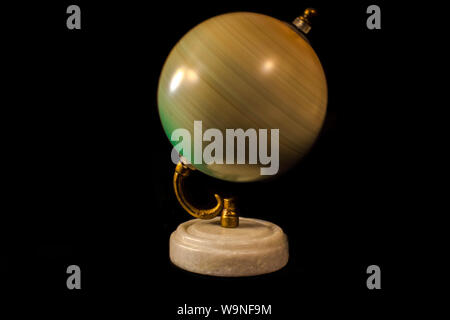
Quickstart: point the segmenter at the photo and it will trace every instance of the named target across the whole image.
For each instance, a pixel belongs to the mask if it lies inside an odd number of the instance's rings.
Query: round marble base
[[[289,255],[287,237],[281,228],[274,224],[263,220],[240,217],[238,228],[223,228],[220,224],[220,217],[209,220],[194,219],[180,224],[170,237],[170,258],[173,263],[182,269],[201,274],[226,277],[253,276],[273,272],[282,268],[287,264]]]

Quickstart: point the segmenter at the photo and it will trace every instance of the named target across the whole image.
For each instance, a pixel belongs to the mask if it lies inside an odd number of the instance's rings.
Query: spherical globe
[[[184,128],[192,134],[192,156],[194,152],[194,121],[202,121],[202,133],[211,128],[219,129],[223,134],[223,156],[225,160],[226,129],[257,129],[267,129],[267,136],[271,135],[271,129],[279,129],[279,174],[295,165],[309,150],[319,134],[326,113],[327,99],[327,88],[325,75],[318,57],[306,39],[290,25],[271,17],[254,13],[238,12],[218,16],[205,21],[192,29],[177,43],[170,53],[165,63],[160,77],[158,91],[158,108],[163,127],[170,140],[175,129]],[[258,164],[238,164],[204,163],[198,164],[191,162],[197,169],[213,177],[229,181],[240,182],[255,181],[271,177],[271,175],[262,175],[260,169],[270,164],[262,164],[258,159]],[[269,138],[267,148],[270,156],[271,142]],[[208,145],[209,141],[203,141],[203,148]],[[171,141],[175,145],[179,141]]]

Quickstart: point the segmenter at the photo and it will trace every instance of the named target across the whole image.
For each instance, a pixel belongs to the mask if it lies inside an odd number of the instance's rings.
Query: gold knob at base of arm
[[[235,228],[239,226],[239,217],[236,211],[235,204],[235,202],[233,198],[228,198],[224,199],[224,209],[222,210],[221,221],[221,226],[227,228]]]

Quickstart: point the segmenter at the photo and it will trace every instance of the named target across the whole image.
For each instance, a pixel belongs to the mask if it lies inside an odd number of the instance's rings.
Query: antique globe
[[[163,67],[158,86],[158,107],[162,125],[167,136],[175,148],[171,155],[183,155],[188,161],[177,161],[173,181],[175,195],[181,206],[190,214],[196,218],[180,224],[170,237],[169,256],[173,264],[183,269],[197,273],[225,277],[253,276],[277,271],[288,263],[289,251],[287,236],[280,227],[270,222],[252,218],[241,218],[234,197],[225,198],[215,193],[217,204],[210,209],[197,208],[185,196],[183,182],[194,168],[215,178],[233,182],[252,182],[275,176],[294,166],[312,147],[321,129],[326,114],[327,98],[327,87],[325,75],[319,59],[304,35],[310,30],[310,16],[316,12],[312,9],[308,9],[290,24],[262,14],[243,12],[229,13],[209,19],[190,30],[172,49]],[[245,133],[241,140],[241,145],[229,144],[228,131]],[[272,160],[276,160],[276,170],[271,174],[264,174],[269,153]],[[214,140],[214,161],[206,161],[204,152]],[[251,132],[259,134],[257,143],[251,136]],[[259,162],[252,158],[258,148]],[[239,150],[245,154],[245,159],[239,157]],[[193,143],[183,143],[193,138]],[[214,137],[206,132],[215,132]]]
[[[327,102],[327,87],[325,75],[318,57],[303,34],[292,25],[262,14],[243,12],[237,12],[217,16],[207,20],[192,29],[174,46],[165,63],[160,77],[157,97],[159,113],[164,130],[170,140],[175,129],[185,128],[194,136],[194,121],[201,121],[203,132],[210,128],[216,128],[225,134],[225,130],[230,128],[253,129],[279,129],[279,168],[277,175],[294,166],[310,149],[317,137],[322,126],[326,112]],[[273,176],[261,174],[262,163],[250,164],[238,164],[236,160],[233,164],[201,163],[191,163],[195,168],[206,174],[219,179],[235,182],[252,182]]]

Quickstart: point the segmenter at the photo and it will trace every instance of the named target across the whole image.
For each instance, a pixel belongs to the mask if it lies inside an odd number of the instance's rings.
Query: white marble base
[[[272,223],[258,219],[240,218],[238,228],[224,228],[220,226],[220,217],[209,220],[192,219],[179,225],[170,238],[170,258],[173,263],[182,269],[201,274],[226,277],[253,276],[273,272],[280,269],[286,265],[289,257],[287,237],[280,227]]]

